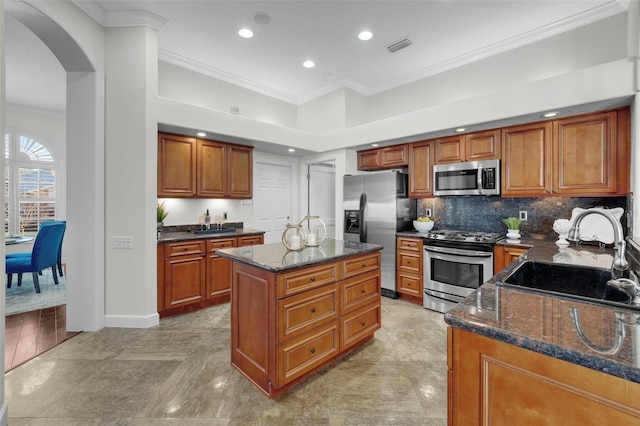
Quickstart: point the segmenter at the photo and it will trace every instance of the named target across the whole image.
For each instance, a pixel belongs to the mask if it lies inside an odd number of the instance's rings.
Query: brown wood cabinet
[[[250,235],[237,237],[225,237],[206,240],[197,240],[172,243],[158,243],[158,269],[158,305],[157,309],[161,317],[165,317],[199,309],[216,304],[230,301],[231,275],[231,261],[216,255],[215,250],[225,248],[238,247],[257,244],[263,244],[264,239],[263,235]]]
[[[374,332],[381,327],[381,294],[380,253],[377,252],[278,273],[237,261],[233,261],[231,337],[231,363],[267,396],[274,397],[315,372],[323,366],[343,356],[357,345],[373,337]]]
[[[157,182],[158,198],[192,197],[196,194],[197,146],[197,139],[178,135],[158,133],[158,159]]]
[[[506,267],[510,265],[513,261],[517,260],[520,256],[528,251],[530,247],[525,246],[510,245],[508,246],[497,244],[494,247],[494,275]]]
[[[397,237],[396,248],[396,291],[403,294],[416,298],[416,302],[421,304],[423,297],[423,240],[420,238]]]
[[[409,144],[409,163],[408,167],[409,193],[409,197],[414,198],[424,198],[433,197],[433,165],[434,161],[433,146],[433,141],[425,141],[417,142]]]
[[[395,146],[371,149],[358,152],[358,170],[362,170],[367,171],[393,168],[406,167],[408,164],[408,145],[393,145]]]
[[[158,198],[190,197],[252,199],[252,147],[231,144],[164,133],[158,133]]]
[[[510,424],[554,424],[571,425],[598,424],[638,424],[640,420],[640,384],[628,381],[597,371],[455,328],[448,328],[448,425]]]
[[[435,164],[440,164],[491,159],[499,159],[501,151],[501,133],[500,129],[491,130],[447,137],[434,140],[435,152]]]
[[[568,196],[609,196],[626,195],[629,191],[630,162],[629,109],[623,109],[612,111],[584,115],[551,121],[511,127],[502,130],[502,164],[503,180],[502,195],[520,197],[557,195]]]

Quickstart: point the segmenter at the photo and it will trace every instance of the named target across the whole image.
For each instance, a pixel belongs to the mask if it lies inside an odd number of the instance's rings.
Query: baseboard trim
[[[6,403],[3,403],[2,407],[0,410],[0,425],[3,426],[8,426],[8,407]]]
[[[155,313],[147,316],[115,315],[105,315],[105,327],[124,328],[148,328],[159,325],[159,313]]]

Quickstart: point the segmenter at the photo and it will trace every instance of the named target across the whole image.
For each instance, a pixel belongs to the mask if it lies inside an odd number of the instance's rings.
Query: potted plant
[[[163,201],[162,203],[158,203],[157,206],[157,230],[159,231],[163,228],[164,224],[163,223],[168,214],[168,212],[165,206],[165,202]]]
[[[519,239],[521,235],[520,234],[519,229],[522,223],[522,219],[515,217],[509,217],[501,220],[506,225],[508,229],[507,234],[507,239]]]

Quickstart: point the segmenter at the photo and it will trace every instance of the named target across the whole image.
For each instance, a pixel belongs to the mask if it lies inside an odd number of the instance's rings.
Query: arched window
[[[53,155],[42,142],[21,132],[15,131],[9,131],[5,136],[5,232],[12,234],[36,235],[41,222],[56,218],[56,203],[57,199],[56,182],[57,163]]]

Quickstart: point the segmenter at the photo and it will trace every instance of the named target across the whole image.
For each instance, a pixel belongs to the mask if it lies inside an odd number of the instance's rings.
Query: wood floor
[[[66,304],[8,316],[5,319],[5,372],[14,368],[68,339],[79,333],[66,331]]]

